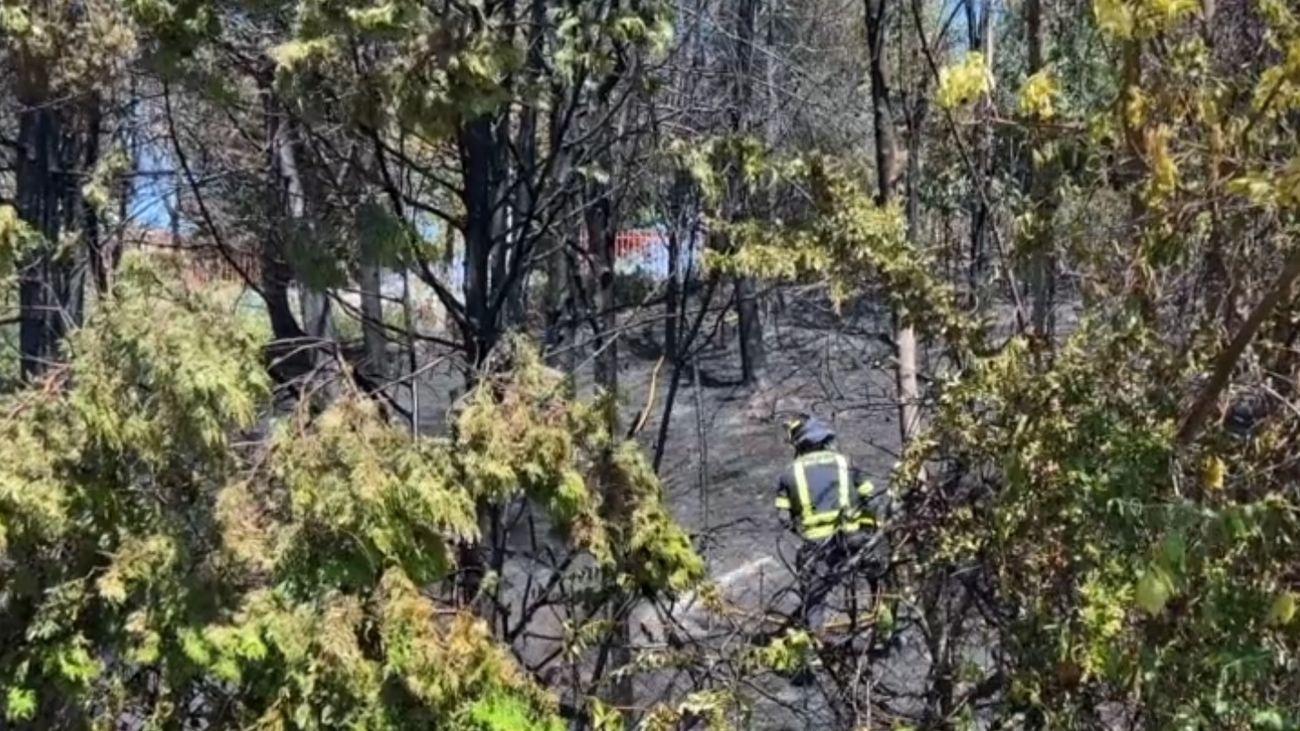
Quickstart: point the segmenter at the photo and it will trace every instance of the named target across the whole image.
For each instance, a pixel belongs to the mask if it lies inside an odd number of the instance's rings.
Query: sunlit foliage
[[[415,440],[382,420],[371,401],[347,396],[315,418],[302,412],[266,419],[268,386],[257,341],[236,320],[195,295],[173,291],[148,268],[133,263],[122,273],[113,296],[69,343],[69,364],[40,384],[6,397],[0,408],[0,603],[6,716],[11,723],[103,727],[135,715],[161,728],[188,719],[271,728],[555,728],[554,699],[523,673],[477,615],[438,601],[431,592],[454,569],[456,545],[477,538],[476,505],[527,497],[548,509],[569,539],[599,558],[610,577],[650,594],[686,589],[700,579],[702,564],[661,506],[658,484],[635,449],[612,443],[595,408],[567,401],[562,383],[522,344],[514,368],[473,395],[451,438]],[[599,456],[613,449],[613,472],[634,495],[626,523],[609,521],[588,481]]]

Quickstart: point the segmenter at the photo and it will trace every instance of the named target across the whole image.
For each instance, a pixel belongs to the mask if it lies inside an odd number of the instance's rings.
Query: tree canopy
[[[13,728],[540,729],[780,728],[1281,729],[1300,726],[1296,468],[1300,162],[1300,17],[1284,0],[908,0],[129,0],[0,1],[0,633],[0,710]],[[777,424],[803,411],[821,411],[855,461],[894,497],[885,559],[837,579],[848,601],[826,627],[789,627],[784,591],[806,567],[784,567],[769,486],[790,456]]]

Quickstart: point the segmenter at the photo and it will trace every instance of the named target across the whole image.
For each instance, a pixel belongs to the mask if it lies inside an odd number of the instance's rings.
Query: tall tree
[[[1047,107],[1041,103],[1022,105],[1031,120],[1027,178],[1030,225],[1028,247],[1032,304],[1032,322],[1035,333],[1045,345],[1050,346],[1055,336],[1054,318],[1057,265],[1052,229],[1057,206],[1053,173],[1057,165],[1050,155],[1044,153],[1048,141],[1044,131],[1032,126],[1032,122],[1051,122],[1050,96],[1045,99]],[[1042,0],[1027,0],[1025,7],[1025,36],[1027,52],[1027,72],[1031,83],[1044,87],[1042,95],[1052,94],[1052,75],[1046,64],[1044,53],[1045,37]]]
[[[97,210],[85,199],[99,156],[103,109],[100,89],[117,84],[135,49],[135,27],[124,9],[96,2],[85,3],[62,0],[6,11],[0,29],[17,118],[14,206],[20,219],[44,242],[27,253],[20,276],[20,328],[21,372],[32,379],[55,362],[65,334],[82,320],[84,305],[85,276],[90,248],[98,246]]]
[[[733,64],[730,105],[728,111],[731,134],[738,140],[754,132],[753,86],[755,37],[759,0],[735,0]],[[742,380],[747,385],[763,384],[766,366],[766,355],[760,311],[754,282],[751,276],[742,273],[735,278],[735,291],[739,331]],[[739,219],[753,214],[748,186],[743,180],[745,173],[740,168],[741,163],[738,158],[732,166],[728,195],[728,218]]]
[[[990,202],[993,195],[992,186],[996,172],[994,168],[994,128],[996,111],[991,98],[987,96],[980,101],[977,113],[977,130],[973,152],[974,178],[968,204],[970,220],[970,270],[968,286],[973,300],[981,300],[990,259],[989,243],[993,212]],[[993,21],[995,0],[966,0],[964,4],[968,37],[968,52],[980,55],[986,67],[992,68],[994,64],[995,25]]]
[[[876,201],[879,206],[898,204],[897,189],[900,183],[911,184],[903,179],[906,164],[898,138],[894,92],[890,85],[888,49],[887,45],[891,0],[864,0],[865,22],[869,60],[869,72],[875,152]],[[917,365],[917,336],[906,309],[897,306],[892,314],[895,355],[895,370],[899,415],[900,438],[906,446],[920,430],[920,396]],[[914,236],[916,221],[909,219],[909,234]]]

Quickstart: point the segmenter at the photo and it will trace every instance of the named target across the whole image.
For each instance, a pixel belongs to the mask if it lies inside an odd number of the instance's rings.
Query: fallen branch
[[[1281,300],[1286,296],[1295,280],[1300,274],[1300,248],[1296,248],[1286,261],[1284,268],[1270,289],[1254,308],[1228,346],[1216,359],[1213,372],[1181,424],[1177,437],[1177,444],[1184,445],[1192,441],[1198,434],[1213,406],[1226,386],[1236,365],[1245,349],[1253,339],[1264,322],[1273,312]]]

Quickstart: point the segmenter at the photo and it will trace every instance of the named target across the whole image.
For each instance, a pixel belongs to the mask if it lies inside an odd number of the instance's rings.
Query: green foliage
[[[286,242],[284,256],[302,286],[317,291],[347,286],[347,269],[350,253],[347,242],[333,236],[331,231],[322,226],[312,225],[300,220],[285,221]]]
[[[529,102],[538,89],[534,85],[514,83],[525,61],[525,39],[501,13],[486,13],[472,5],[456,4],[443,8],[412,0],[374,2],[345,1],[292,3],[296,16],[293,34],[266,51],[280,71],[284,88],[311,105],[316,97],[314,85],[325,79],[349,91],[351,117],[364,128],[387,132],[393,122],[418,131],[433,141],[446,138],[466,122],[494,113],[515,100]],[[638,3],[636,9],[610,8],[583,3],[558,7],[552,12],[557,47],[548,55],[548,69],[559,81],[572,82],[613,71],[624,48],[643,48],[652,53],[665,47],[671,38],[670,14],[660,2]],[[351,53],[359,44],[374,49],[370,63],[358,67]]]
[[[478,731],[562,731],[565,727],[562,722],[554,718],[543,720],[534,717],[530,708],[515,697],[507,695],[494,695],[483,698],[472,705],[469,714],[470,727]]]
[[[597,5],[582,3],[559,7],[553,10],[559,44],[553,54],[556,71],[560,77],[568,81],[580,79],[584,75],[599,76],[612,72],[617,64],[616,47],[630,45],[643,47],[652,54],[662,53],[672,41],[671,9],[667,4],[656,1],[636,4],[629,8],[617,6],[610,12]]]
[[[807,160],[771,166],[773,181],[806,190],[811,206],[806,216],[796,221],[770,223],[753,220],[715,223],[737,246],[733,252],[706,252],[706,265],[716,271],[741,272],[760,277],[791,281],[806,280],[826,281],[836,302],[861,292],[864,282],[878,281],[889,301],[923,331],[959,343],[968,342],[973,328],[957,307],[955,295],[949,286],[936,276],[931,258],[907,239],[903,211],[896,205],[880,207],[842,167],[818,156]]]
[[[1078,61],[1064,59],[1026,81],[1016,103],[1034,150],[1035,176],[1060,184],[1060,206],[1080,218],[1076,234],[1039,195],[1023,211],[1025,254],[1049,252],[1080,276],[1084,317],[1059,344],[1014,336],[995,350],[947,340],[951,352],[972,357],[940,382],[930,432],[914,442],[896,474],[917,514],[937,520],[915,536],[922,581],[958,568],[983,574],[1003,612],[998,645],[1008,651],[1003,715],[1042,728],[1099,728],[1111,721],[1100,708],[1115,708],[1141,728],[1292,728],[1297,720],[1296,541],[1300,539],[1294,483],[1293,357],[1294,293],[1289,291],[1242,356],[1205,429],[1178,436],[1188,411],[1242,318],[1233,308],[1257,302],[1294,248],[1296,159],[1293,141],[1281,131],[1297,111],[1297,24],[1287,3],[1257,2],[1268,66],[1227,69],[1204,26],[1222,21],[1196,17],[1202,5],[1178,0],[1097,0],[1091,7],[1109,68],[1080,75]],[[1251,414],[1249,428],[1225,429],[1217,417],[1253,396],[1269,404]],[[1191,282],[1253,289],[1235,303],[1186,288]]]
[[[452,438],[415,440],[382,420],[371,402],[345,397],[314,418],[300,412],[271,421],[261,416],[269,393],[258,340],[236,316],[193,293],[170,292],[144,263],[129,260],[111,295],[69,342],[69,365],[46,381],[0,401],[0,629],[6,717],[11,725],[101,727],[142,709],[159,728],[199,720],[218,727],[558,729],[553,698],[527,678],[477,615],[440,605],[425,589],[450,576],[457,544],[477,538],[477,506],[527,495],[553,512],[569,540],[601,558],[610,573],[650,592],[684,589],[703,575],[702,564],[661,506],[657,481],[639,454],[603,433],[597,408],[565,400],[562,380],[523,345],[515,367],[472,394]],[[631,497],[626,523],[608,517],[586,480],[611,452],[613,475],[628,482]],[[270,435],[238,447],[232,436],[251,431]]]
[[[1245,487],[1225,488],[1218,468],[1182,463],[1173,441],[1179,405],[1165,385],[1185,378],[1184,363],[1164,352],[1159,340],[1137,323],[1121,328],[1094,322],[1085,324],[1045,372],[1039,371],[1031,351],[1016,340],[997,356],[980,360],[966,377],[947,386],[933,432],[939,441],[919,441],[898,474],[913,474],[922,457],[936,447],[977,469],[997,469],[1004,478],[998,491],[975,503],[975,510],[954,512],[938,535],[931,562],[960,564],[984,556],[1015,619],[1009,640],[1018,648],[1014,667],[1016,701],[1034,707],[1059,727],[1073,727],[1088,711],[1073,700],[1083,687],[1139,694],[1148,711],[1165,720],[1200,718],[1199,723],[1232,726],[1258,705],[1280,702],[1287,692],[1279,682],[1290,669],[1297,641],[1288,627],[1295,603],[1288,589],[1289,544],[1300,538],[1300,523],[1279,493]],[[1245,452],[1203,459],[1242,463]]]
[[[163,282],[141,263],[132,259],[120,274],[115,306],[94,314],[88,326],[71,339],[69,347],[76,362],[71,374],[75,384],[65,403],[76,415],[81,443],[77,451],[90,450],[82,459],[103,458],[109,465],[126,452],[140,465],[155,469],[186,465],[193,459],[218,459],[228,452],[230,427],[249,427],[266,392],[267,379],[258,362],[261,343],[245,331],[232,327],[228,316],[198,297],[181,301],[179,312],[159,311],[159,301],[165,295]],[[206,330],[225,336],[199,337]]]
[[[5,703],[5,719],[10,722],[18,722],[30,720],[34,716],[36,709],[36,697],[34,692],[28,689],[16,687],[10,687],[7,693]]]
[[[1098,26],[1106,33],[1120,39],[1145,38],[1167,30],[1198,9],[1198,4],[1192,0],[1094,0],[1094,10]]]
[[[784,166],[769,159],[768,152],[759,140],[749,136],[722,135],[700,143],[675,140],[666,147],[664,155],[677,169],[689,175],[698,187],[708,210],[716,210],[723,205],[730,177],[743,186],[754,186],[766,183],[772,185],[778,184],[783,175],[797,177],[799,170],[797,162]],[[737,194],[744,191],[731,191]]]
[[[118,223],[114,203],[114,188],[120,181],[121,176],[128,172],[131,164],[126,150],[120,146],[116,146],[100,157],[86,182],[82,186],[81,192],[86,202],[104,223],[111,226]]]
[[[729,714],[735,705],[735,698],[730,692],[723,690],[692,691],[682,702],[675,705],[660,704],[653,708],[639,726],[647,731],[668,731],[686,726],[694,726],[698,724],[709,731],[727,731],[737,727],[730,722]]]
[[[1018,111],[1027,118],[1045,121],[1050,121],[1056,114],[1056,106],[1060,91],[1058,83],[1051,71],[1047,69],[1043,69],[1030,76],[1021,87],[1018,98]]]
[[[374,201],[367,201],[358,208],[354,225],[355,233],[360,249],[360,260],[373,262],[386,268],[395,268],[415,260],[418,252],[412,250],[413,243],[421,241],[409,224],[393,215],[389,208]]]
[[[807,631],[791,630],[752,652],[750,659],[757,667],[783,674],[793,673],[807,668],[814,657],[819,646],[817,639]]]
[[[570,538],[597,558],[618,584],[644,592],[674,594],[691,588],[702,579],[706,568],[684,532],[669,516],[663,504],[661,486],[651,466],[633,442],[620,442],[607,433],[603,408],[569,402],[563,376],[544,367],[536,351],[518,346],[508,385],[479,389],[469,400],[457,423],[457,448],[464,461],[470,493],[482,499],[501,501],[521,491],[536,503],[544,506]],[[620,506],[605,505],[583,477],[584,473],[598,474],[605,483],[605,493],[620,496]]]
[[[17,211],[12,205],[0,205],[0,278],[7,278],[13,276],[16,264],[20,261],[31,251],[42,244],[43,238],[18,216]]]
[[[630,584],[643,593],[662,593],[673,597],[694,587],[705,577],[706,566],[695,552],[687,534],[670,516],[662,498],[661,485],[651,466],[634,442],[624,442],[614,447],[605,472],[611,491],[621,496],[624,515],[615,516],[617,565],[624,567],[619,583]]]
[[[4,0],[0,5],[0,35],[15,58],[20,91],[24,95],[37,98],[48,94],[90,90],[123,76],[137,49],[139,29],[124,4],[115,0],[86,0],[82,2],[63,0],[37,4]]]
[[[1294,113],[1292,45],[1298,29],[1277,3],[1261,3],[1276,61],[1255,78],[1218,77],[1199,31],[1187,22],[1199,7],[1194,3],[1099,0],[1093,6],[1098,27],[1115,46],[1115,67],[1100,89],[1113,89],[1113,96],[1059,105],[1070,85],[1055,69],[1027,80],[1017,101],[1020,115],[1035,122],[1055,120],[1055,128],[1030,128],[1043,153],[1034,163],[1066,167],[1061,151],[1072,149],[1086,171],[1061,199],[1070,208],[1099,179],[1128,197],[1120,231],[1097,226],[1073,241],[1049,224],[1052,211],[1034,207],[1024,213],[1030,240],[1081,267],[1086,315],[1065,341],[1049,351],[1018,336],[942,381],[930,432],[914,442],[896,474],[919,511],[935,508],[939,524],[922,530],[919,577],[959,567],[981,567],[1009,619],[999,643],[1008,650],[1005,717],[1021,714],[1045,728],[1097,728],[1099,706],[1139,710],[1141,728],[1291,728],[1296,721],[1295,559],[1291,548],[1300,536],[1289,470],[1294,411],[1270,410],[1246,435],[1211,426],[1196,441],[1177,438],[1188,405],[1222,347],[1224,332],[1215,305],[1195,319],[1171,315],[1170,293],[1245,231],[1288,231],[1230,255],[1234,281],[1268,282],[1289,250],[1295,212],[1293,147],[1258,124]],[[1269,369],[1293,373],[1291,362],[1265,334],[1233,377],[1242,392],[1270,389]],[[957,487],[916,479],[938,457],[967,478]],[[1269,325],[1284,333],[1294,323],[1287,303]]]

